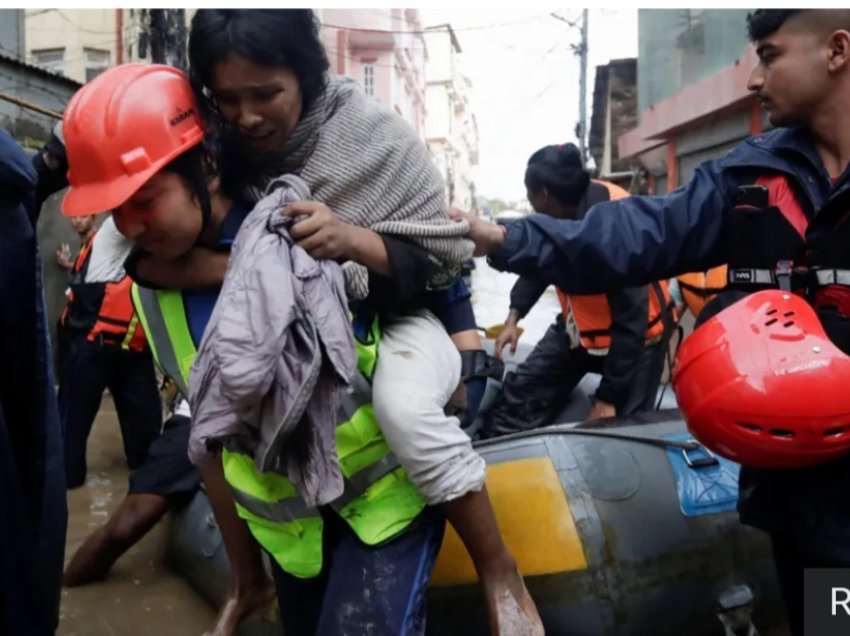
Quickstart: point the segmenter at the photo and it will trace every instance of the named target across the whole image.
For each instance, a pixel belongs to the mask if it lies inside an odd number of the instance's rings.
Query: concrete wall
[[[24,23],[25,25],[24,11],[19,9],[0,9],[0,54],[20,59],[24,58],[26,54]]]
[[[108,53],[108,65],[114,65],[117,59],[116,50],[118,39],[116,16],[116,9],[62,9],[51,10],[35,9],[27,11],[27,39],[28,61],[34,61],[34,52],[41,50],[64,49],[64,65],[63,72],[66,76],[81,82],[86,81],[86,48]]]

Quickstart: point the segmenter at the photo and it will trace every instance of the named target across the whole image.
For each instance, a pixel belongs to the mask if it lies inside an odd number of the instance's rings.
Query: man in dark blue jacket
[[[61,443],[41,281],[41,268],[35,235],[37,173],[30,160],[7,131],[0,129],[0,633],[12,636],[43,636],[54,633],[57,624],[67,516]]]
[[[712,311],[753,290],[780,286],[803,293],[816,308],[829,336],[844,351],[850,354],[850,190],[850,10],[830,10],[758,10],[748,17],[749,32],[760,60],[747,82],[778,129],[742,142],[726,156],[700,165],[690,182],[667,196],[626,199],[594,206],[583,221],[563,221],[537,214],[500,228],[471,218],[471,237],[476,242],[478,255],[488,254],[494,268],[534,276],[572,293],[597,293],[729,263],[729,291],[717,298]],[[741,473],[739,511],[743,522],[768,532],[772,538],[776,563],[793,633],[803,634],[803,569],[807,567],[850,567],[850,456],[814,468],[781,471],[744,468]]]

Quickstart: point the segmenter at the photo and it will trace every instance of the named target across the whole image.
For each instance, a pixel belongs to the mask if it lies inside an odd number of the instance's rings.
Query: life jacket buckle
[[[781,291],[792,292],[791,278],[794,271],[793,261],[789,260],[781,260],[777,262],[775,273],[778,286]]]

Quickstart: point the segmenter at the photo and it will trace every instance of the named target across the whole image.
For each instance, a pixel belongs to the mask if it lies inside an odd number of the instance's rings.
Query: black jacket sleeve
[[[369,294],[365,301],[366,305],[374,311],[395,313],[425,302],[420,298],[424,293],[435,266],[426,250],[406,239],[392,235],[380,235],[387,251],[392,275],[388,277],[369,271]]]
[[[612,405],[619,411],[628,398],[638,366],[639,359],[645,344],[645,334],[648,327],[649,291],[647,286],[626,288],[620,291],[607,294],[612,319],[611,332],[611,342],[608,353],[602,365],[602,379],[596,394],[597,398]]]
[[[516,282],[511,290],[510,297],[510,309],[516,311],[520,319],[525,317],[534,306],[543,294],[547,288],[548,284],[534,277],[520,277]]]
[[[36,190],[36,209],[38,215],[46,199],[56,192],[65,188],[69,185],[67,178],[68,164],[64,143],[57,137],[55,131],[50,136],[45,144],[32,158],[32,163],[38,175]],[[46,165],[44,158],[45,152],[49,152],[59,165],[51,169]]]
[[[557,286],[567,293],[592,294],[614,291],[625,285],[643,285],[687,272],[705,270],[724,263],[728,258],[723,237],[728,228],[729,211],[733,206],[735,183],[724,170],[722,158],[701,164],[688,184],[663,197],[641,196],[595,204],[582,221],[557,219],[540,214],[532,214],[522,220],[506,222],[507,234],[500,250],[489,258],[490,265],[496,269],[535,277]]]
[[[23,149],[5,129],[0,128],[0,206],[7,208],[15,208],[31,195],[37,183],[37,173]]]
[[[150,254],[138,247],[134,247],[124,262],[123,266],[128,276],[137,284],[142,287],[158,290],[164,288],[140,277],[138,273],[138,264],[139,260]]]

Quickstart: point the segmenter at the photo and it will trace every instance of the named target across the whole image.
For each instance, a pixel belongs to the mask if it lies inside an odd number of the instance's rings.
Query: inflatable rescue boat
[[[661,393],[661,409],[631,418],[582,423],[590,407],[594,379],[586,378],[556,425],[475,444],[489,465],[487,485],[505,541],[516,559],[550,636],[706,636],[783,634],[786,621],[767,536],[739,523],[736,509],[739,466],[710,453],[691,438],[669,388]],[[471,562],[455,532],[449,526],[430,585],[428,634],[488,635],[486,613]],[[229,584],[229,562],[204,491],[172,519],[169,546],[170,561],[205,598],[218,607]],[[275,616],[252,617],[240,632],[252,636],[282,633]],[[521,347],[517,359],[530,349]]]

